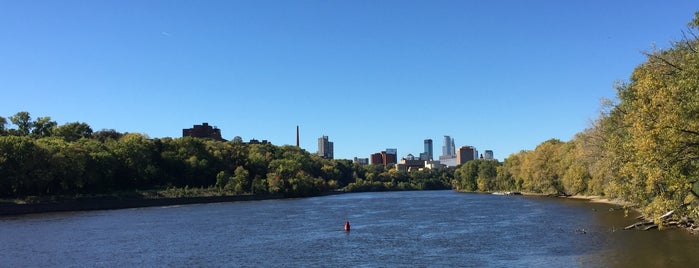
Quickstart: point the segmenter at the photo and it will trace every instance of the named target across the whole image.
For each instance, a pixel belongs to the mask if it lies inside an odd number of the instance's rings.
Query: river
[[[624,231],[623,227],[633,222],[633,218],[624,217],[624,210],[616,206],[564,199],[460,193],[452,191],[412,191],[408,192],[355,193],[319,197],[99,211],[39,214],[0,218],[0,267],[342,267],[594,267],[699,267],[699,238],[683,230],[657,231]],[[344,220],[350,220],[351,232],[343,232]]]

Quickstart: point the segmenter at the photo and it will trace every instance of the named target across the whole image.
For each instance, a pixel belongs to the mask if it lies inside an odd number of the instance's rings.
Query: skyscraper
[[[318,139],[318,155],[324,158],[329,159],[333,159],[334,155],[333,144],[334,143],[329,141],[329,137],[327,136],[322,136],[322,137]]]
[[[426,161],[433,160],[433,141],[430,139],[425,139],[424,142],[424,155],[426,159],[421,159],[424,160],[428,160]]]
[[[444,138],[444,144],[442,148],[443,153],[440,159],[445,158],[455,158],[456,156],[456,151],[454,139],[447,135],[445,135]]]

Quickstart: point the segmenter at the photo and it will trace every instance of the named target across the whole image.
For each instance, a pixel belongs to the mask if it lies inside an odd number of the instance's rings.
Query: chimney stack
[[[297,124],[296,131],[296,146],[300,148],[299,135],[299,127]]]

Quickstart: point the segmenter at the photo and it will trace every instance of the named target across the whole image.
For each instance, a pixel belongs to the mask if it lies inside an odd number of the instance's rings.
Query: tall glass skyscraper
[[[444,138],[444,144],[442,148],[443,151],[441,159],[446,157],[451,158],[455,158],[456,156],[456,151],[454,139],[447,135],[445,135]]]
[[[433,160],[433,143],[432,139],[425,139],[424,142],[424,155],[426,159],[421,159],[424,160]]]

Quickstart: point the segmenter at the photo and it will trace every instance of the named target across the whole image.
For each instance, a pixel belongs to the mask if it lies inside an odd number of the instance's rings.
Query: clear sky
[[[443,135],[455,137],[456,146],[473,145],[481,152],[491,149],[500,160],[517,151],[533,149],[537,144],[554,137],[565,141],[584,129],[597,117],[601,97],[614,98],[614,82],[627,80],[634,67],[644,61],[641,51],[665,47],[679,38],[699,6],[696,1],[682,0],[601,0],[559,1],[524,0],[394,1],[382,0],[178,1],[172,0],[100,1],[40,1],[0,0],[0,116],[8,117],[19,111],[29,111],[33,117],[50,116],[60,124],[77,121],[89,123],[95,130],[111,128],[121,132],[141,132],[153,137],[180,137],[182,129],[206,122],[222,129],[223,138],[266,139],[277,145],[295,144],[295,127],[300,126],[302,148],[316,153],[318,136],[328,135],[334,143],[335,158],[366,157],[387,148],[397,148],[399,157],[422,152],[424,139],[433,138],[435,155],[441,154]]]

